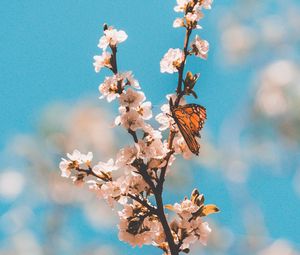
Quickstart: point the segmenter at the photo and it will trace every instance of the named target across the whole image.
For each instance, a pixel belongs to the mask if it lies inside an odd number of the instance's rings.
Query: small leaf
[[[165,208],[172,211],[175,211],[175,208],[172,206],[174,205],[168,204],[164,206],[166,207]]]
[[[217,205],[210,204],[208,205],[203,206],[201,213],[201,216],[206,216],[211,214],[216,213],[220,211],[216,206]]]

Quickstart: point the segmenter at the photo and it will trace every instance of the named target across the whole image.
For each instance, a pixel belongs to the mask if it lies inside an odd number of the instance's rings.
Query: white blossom
[[[201,0],[201,7],[203,7],[205,9],[211,9],[211,6],[213,2],[213,0]]]
[[[138,89],[140,88],[139,84],[137,80],[133,78],[133,76],[131,72],[125,72],[123,73],[119,73],[109,77],[106,77],[103,83],[99,85],[99,90],[101,94],[100,99],[107,97],[107,101],[110,102],[120,96],[124,91],[125,86],[131,86]]]
[[[71,162],[63,158],[62,159],[62,160],[59,165],[59,167],[61,171],[61,176],[64,177],[69,178],[71,174],[71,170],[70,165]]]
[[[94,57],[95,62],[93,64],[95,68],[96,73],[97,72],[99,72],[103,67],[112,68],[110,61],[111,61],[111,54],[109,52],[105,52],[105,50],[102,54],[102,55],[97,56],[99,55],[94,56]]]
[[[119,97],[120,105],[126,107],[133,108],[137,108],[146,98],[143,92],[138,91],[134,91],[134,90],[130,88]]]
[[[121,115],[116,118],[115,121],[115,125],[122,125],[125,129],[135,131],[138,129],[142,129],[144,124],[144,122],[140,115],[136,110],[132,110],[128,111],[124,110],[124,108],[120,107],[119,110],[120,108]]]
[[[193,12],[188,12],[185,16],[186,20],[191,23],[192,23],[192,24],[197,22],[204,17],[204,15],[200,9],[195,7]]]
[[[176,28],[185,26],[184,25],[184,19],[182,18],[176,18],[173,23],[173,27]]]
[[[116,161],[116,165],[120,167],[125,167],[123,166],[130,165],[132,163],[133,163],[137,156],[137,149],[134,145],[133,147],[127,147],[123,148],[118,152]]]
[[[128,71],[123,73],[122,72],[121,77],[122,77],[124,81],[125,80],[129,83],[127,84],[137,89],[140,89],[140,86],[138,80],[135,79],[131,71]]]
[[[81,151],[75,150],[71,153],[73,154],[67,153],[67,157],[72,161],[77,161],[79,164],[82,163],[82,154],[79,152]]]
[[[207,59],[207,55],[209,50],[209,44],[206,40],[202,40],[197,34],[195,38],[192,42],[191,45],[191,47],[194,54],[195,52],[195,55],[203,59]]]
[[[178,72],[178,69],[182,63],[185,59],[185,57],[183,51],[180,49],[174,49],[172,48],[168,50],[168,51],[160,62],[160,70],[163,74],[164,72],[171,73]]]
[[[71,173],[71,170],[78,167],[83,163],[89,166],[91,161],[92,161],[93,156],[92,152],[88,152],[87,154],[83,154],[79,151],[77,150],[75,150],[71,153],[73,154],[67,153],[68,160],[63,158],[59,165],[59,167],[62,173],[61,174],[62,177],[66,177],[66,178],[70,177]]]
[[[144,160],[144,163],[146,163],[149,159],[154,158],[156,158],[161,159],[165,157],[169,150],[168,149],[163,142],[159,139],[156,139],[149,142],[143,140],[139,140],[136,146],[138,150],[138,155],[137,153],[138,158],[140,158]]]
[[[196,212],[199,208],[199,207],[190,200],[189,199],[185,199],[179,204],[180,203],[175,203],[173,207],[174,207],[174,211],[182,218],[188,220],[192,217],[192,214]]]
[[[182,156],[186,159],[190,159],[193,155],[193,154],[188,147],[184,139],[180,133],[177,134],[179,135],[176,135],[173,142],[174,146],[175,153],[178,154],[182,154]]]
[[[159,113],[155,118],[157,122],[161,124],[161,125],[159,128],[160,132],[161,131],[168,129],[171,129],[176,132],[177,130],[178,132],[177,125],[175,125],[175,122],[170,111],[170,107],[169,104],[163,104],[161,107],[161,109],[162,113]],[[169,102],[170,100],[170,99],[174,102],[176,99],[176,95],[174,94],[168,94],[166,97]],[[180,103],[178,104],[182,105],[186,103],[184,99],[181,99]]]
[[[112,208],[113,207],[116,200],[117,201],[121,204],[126,204],[127,200],[127,198],[123,195],[127,194],[128,186],[128,184],[124,181],[126,177],[122,176],[115,181],[111,181],[107,182],[102,185],[101,186],[101,195],[108,203]]]
[[[186,10],[187,5],[193,0],[177,0],[177,6],[174,7],[174,11],[177,12],[185,12]]]
[[[95,174],[100,175],[101,175],[101,172],[110,172],[114,171],[118,169],[118,166],[115,165],[113,159],[109,159],[108,162],[104,163],[106,162],[98,162],[98,164],[93,167],[92,170]]]
[[[119,239],[128,243],[132,245],[133,247],[138,246],[140,247],[144,245],[148,245],[152,244],[153,240],[156,240],[158,236],[160,236],[162,232],[162,228],[161,225],[155,217],[149,218],[151,217],[146,217],[140,221],[139,214],[135,212],[140,208],[134,205],[130,205],[126,204],[123,210],[119,212],[120,221],[118,226],[119,228]],[[129,230],[129,226],[131,222],[133,222],[128,219],[133,219],[136,223],[133,228]]]
[[[119,75],[113,75],[115,76],[107,77],[106,77],[103,83],[99,85],[99,90],[102,95],[100,98],[101,99],[105,97],[107,97],[107,101],[110,102],[118,97],[119,97],[118,88],[118,82],[122,82],[122,79],[120,79]]]
[[[143,103],[137,108],[137,112],[141,115],[142,119],[147,120],[151,119],[152,117],[152,106],[151,102],[148,101]]]
[[[110,27],[104,31],[104,35],[100,38],[99,42],[98,47],[103,49],[104,51],[109,45],[112,46],[117,46],[118,43],[124,42],[127,38],[128,37],[126,33],[124,31],[120,30],[112,29],[114,28]]]

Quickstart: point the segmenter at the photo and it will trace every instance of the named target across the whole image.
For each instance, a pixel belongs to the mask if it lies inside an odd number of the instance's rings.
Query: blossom
[[[174,7],[174,11],[177,12],[185,12],[186,10],[187,5],[192,1],[190,0],[177,0],[177,6]]]
[[[121,204],[125,204],[127,202],[127,198],[124,196],[122,195],[127,193],[128,186],[126,182],[124,182],[124,176],[120,176],[116,181],[110,181],[103,184],[100,189],[101,191],[101,195],[108,203],[112,208],[113,206],[115,201],[117,201]]]
[[[199,217],[196,219],[194,219],[190,221],[181,220],[179,224],[182,228],[186,230],[187,234],[187,236],[183,239],[181,249],[185,249],[189,248],[191,244],[195,243],[198,239],[202,245],[206,245],[208,237],[211,232],[211,230],[208,223],[207,222],[203,222],[201,218]]]
[[[204,245],[208,244],[207,243],[208,236],[211,232],[211,228],[210,228],[208,223],[207,222],[203,222],[201,218],[199,217],[194,220],[191,221],[191,226],[193,229],[196,235],[197,236],[198,236],[200,242]]]
[[[112,68],[111,63],[111,54],[108,52],[103,51],[102,55],[98,56],[99,55],[94,56],[94,58],[95,62],[93,63],[96,72],[99,72],[103,67]]]
[[[152,105],[150,101],[142,103],[137,109],[137,112],[140,114],[142,119],[147,120],[151,119],[152,117]]]
[[[70,164],[71,162],[63,158],[62,159],[61,163],[60,161],[59,167],[62,173],[61,174],[62,178],[63,177],[69,178],[71,174],[71,171],[72,167],[71,169]]]
[[[118,152],[116,161],[116,165],[120,167],[125,167],[123,166],[130,165],[136,159],[137,155],[137,148],[135,147],[126,147],[124,148],[123,148]]]
[[[139,83],[135,78],[134,80],[132,73],[130,72],[126,72],[122,73],[119,73],[109,77],[106,77],[104,81],[99,87],[99,91],[102,95],[101,94],[100,99],[107,97],[107,101],[110,102],[120,96],[124,91],[125,86],[131,86],[138,89],[140,88]]]
[[[109,159],[108,162],[104,163],[106,162],[98,162],[98,164],[93,167],[92,170],[95,174],[100,175],[102,175],[102,172],[106,173],[107,172],[111,172],[118,169],[118,168],[114,163],[113,159]]]
[[[135,130],[140,129],[143,127],[144,123],[139,113],[135,110],[125,111],[124,108],[120,107],[121,115],[116,118],[115,121],[115,125],[121,125],[128,130],[137,131]]]
[[[194,40],[193,40],[191,44],[192,52],[197,56],[203,59],[207,59],[207,55],[209,50],[209,44],[206,40],[202,40],[197,34]]]
[[[160,62],[160,70],[163,74],[164,72],[171,73],[178,72],[178,69],[182,63],[185,59],[185,56],[182,50],[180,49],[174,49],[172,48],[168,50],[168,51]]]
[[[211,9],[211,6],[213,2],[213,0],[201,0],[200,2],[200,6],[204,8],[205,9]]]
[[[82,163],[82,154],[79,152],[81,151],[75,150],[71,153],[73,154],[67,153],[67,157],[72,161],[77,161],[78,163]]]
[[[166,145],[159,139],[155,139],[149,142],[143,140],[139,140],[136,146],[138,150],[138,152],[137,157],[143,159],[144,163],[148,162],[148,160],[152,158],[156,158],[161,159],[165,157],[169,150],[168,149]]]
[[[147,134],[145,138],[146,138],[148,142],[149,141],[154,139],[162,139],[162,135],[160,131],[159,130],[155,130],[151,125],[147,124],[145,124],[143,128],[144,132]]]
[[[170,114],[169,105],[167,104],[163,104],[161,108],[162,113],[159,113],[155,118],[157,122],[161,124],[161,126],[159,128],[160,131],[162,131],[172,127],[175,123],[174,119],[173,119]]]
[[[86,153],[88,154],[81,154],[81,158],[82,162],[83,162],[87,165],[89,166],[93,158],[93,153],[91,152]]]
[[[138,80],[135,79],[131,71],[126,71],[128,72],[125,72],[121,74],[120,74],[124,81],[126,81],[127,84],[137,89],[140,89],[140,86]]]
[[[170,111],[170,107],[169,104],[163,104],[161,107],[161,109],[162,113],[160,113],[155,117],[156,121],[160,123],[161,125],[159,128],[160,132],[169,128],[175,131],[178,131],[177,126],[176,124],[175,126],[175,122]],[[168,94],[166,97],[169,102],[171,98],[173,101],[173,103],[176,99],[176,95],[174,94]],[[186,103],[184,99],[181,99],[180,103],[179,104],[181,105]]]
[[[71,170],[76,168],[80,166],[83,162],[84,163],[88,166],[89,166],[91,161],[92,161],[93,156],[92,152],[88,152],[87,154],[83,154],[79,151],[77,150],[75,150],[71,153],[73,154],[67,153],[68,160],[63,158],[59,165],[59,167],[62,172],[61,176],[64,177],[70,177],[71,173]]]
[[[106,77],[104,81],[99,87],[99,92],[103,95],[99,98],[101,99],[105,97],[107,97],[107,101],[110,102],[119,97],[119,95],[118,82],[122,82],[122,78],[118,75],[113,75],[115,76],[107,77]]]
[[[192,214],[196,212],[199,208],[199,207],[190,200],[186,198],[179,204],[180,203],[175,203],[173,207],[174,208],[173,210],[182,218],[188,220],[191,218],[192,218]]]
[[[184,26],[184,22],[183,18],[176,18],[173,23],[173,27],[175,28],[182,27]]]
[[[146,98],[143,92],[137,91],[132,90],[134,89],[129,88],[124,94],[123,92],[119,99],[121,107],[122,106],[132,108],[137,108]]]
[[[104,50],[109,46],[117,46],[118,43],[124,42],[127,38],[128,37],[126,33],[124,31],[120,30],[113,29],[113,27],[110,27],[104,31],[104,35],[100,38],[99,42],[98,47],[103,49]]]
[[[178,154],[182,154],[182,155],[185,159],[189,159],[191,158],[193,154],[188,147],[183,137],[180,134],[175,137],[173,142],[174,146],[175,153]]]
[[[162,232],[162,228],[160,223],[154,215],[151,217],[147,216],[146,218],[145,215],[144,208],[137,204],[133,203],[134,204],[128,204],[124,205],[124,209],[119,212],[120,222],[118,226],[119,228],[119,239],[128,243],[133,246],[137,246],[141,247],[143,245],[148,244],[152,244],[153,240],[156,240],[158,236],[160,236]]]

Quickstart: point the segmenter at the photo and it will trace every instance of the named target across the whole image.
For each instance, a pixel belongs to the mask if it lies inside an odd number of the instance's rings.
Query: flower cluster
[[[198,25],[199,20],[203,18],[204,16],[202,9],[211,9],[211,5],[213,1],[214,0],[177,0],[177,6],[173,7],[176,12],[182,12],[185,14],[183,18],[176,18],[173,24],[173,27],[177,28],[178,27],[201,28],[201,27],[202,26]]]
[[[209,43],[205,40],[201,39],[197,34],[190,46],[191,48],[189,51],[187,48],[187,44],[184,50],[178,49],[169,49],[167,53],[164,56],[160,63],[160,69],[162,73],[166,72],[168,73],[172,73],[180,71],[186,60],[187,55],[194,55],[203,59],[207,59],[207,55],[209,50]],[[204,16],[202,10],[211,8],[212,0],[177,0],[177,6],[173,9],[177,12],[184,12],[184,18],[176,18],[172,26],[176,28],[181,27],[185,27],[187,31],[188,37],[189,37],[192,30],[202,28],[198,23]]]
[[[204,245],[206,245],[208,236],[211,230],[207,222],[203,222],[202,216],[203,217],[213,213],[220,211],[215,205],[204,205],[204,196],[195,189],[192,193],[190,199],[186,198],[180,203],[176,203],[173,205],[166,205],[167,209],[174,211],[178,217],[171,222],[171,230],[172,228],[174,238],[179,246],[181,251],[188,252],[190,245],[198,240]]]
[[[163,187],[166,175],[175,159],[175,155],[181,155],[187,160],[193,155],[175,123],[170,110],[170,102],[174,101],[176,105],[185,104],[184,95],[196,95],[193,89],[199,76],[188,72],[184,81],[182,77],[185,62],[188,55],[193,55],[206,59],[208,50],[208,43],[196,36],[189,51],[186,44],[183,50],[179,49],[169,49],[160,63],[162,72],[174,73],[179,72],[179,85],[184,84],[184,89],[172,95],[167,96],[168,104],[164,104],[161,108],[162,112],[154,118],[161,124],[158,130],[152,127],[149,121],[152,117],[152,105],[141,90],[140,84],[130,71],[119,72],[117,62],[117,47],[127,39],[127,34],[123,31],[104,25],[104,34],[100,39],[98,46],[103,50],[102,54],[94,57],[94,63],[95,71],[98,72],[103,68],[111,69],[112,75],[105,78],[99,87],[100,98],[106,98],[107,102],[119,101],[118,115],[114,121],[114,126],[121,126],[132,136],[134,144],[121,148],[114,159],[110,159],[106,162],[100,162],[92,164],[93,154],[89,153],[85,155],[76,150],[71,154],[67,154],[68,159],[62,159],[60,166],[63,177],[71,177],[75,183],[80,184],[87,183],[99,198],[106,200],[111,207],[121,208],[118,213],[120,218],[119,229],[119,238],[133,246],[154,245],[160,248],[167,254],[177,255],[181,251],[187,251],[192,243],[198,240],[204,244],[210,231],[208,224],[202,221],[202,217],[208,215],[207,208],[211,209],[210,214],[219,210],[214,206],[205,206],[203,196],[194,191],[190,200],[185,199],[182,203],[167,207],[176,212],[179,218],[174,219],[169,225],[162,199]],[[202,16],[201,10],[210,8],[211,1],[178,1],[175,11],[185,12],[184,25],[189,33],[185,41],[188,42],[191,31],[197,27],[197,23]],[[161,132],[169,130],[169,135],[166,139]],[[155,206],[151,201],[155,200]]]

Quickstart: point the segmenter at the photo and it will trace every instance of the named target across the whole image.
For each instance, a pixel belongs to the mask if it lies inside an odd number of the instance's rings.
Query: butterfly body
[[[203,106],[196,104],[187,104],[185,105],[180,105],[176,107],[172,105],[170,105],[172,116],[179,129],[179,130],[188,146],[191,152],[198,155],[199,153],[200,146],[195,137],[200,137],[200,131],[203,127],[206,117],[206,110]]]

